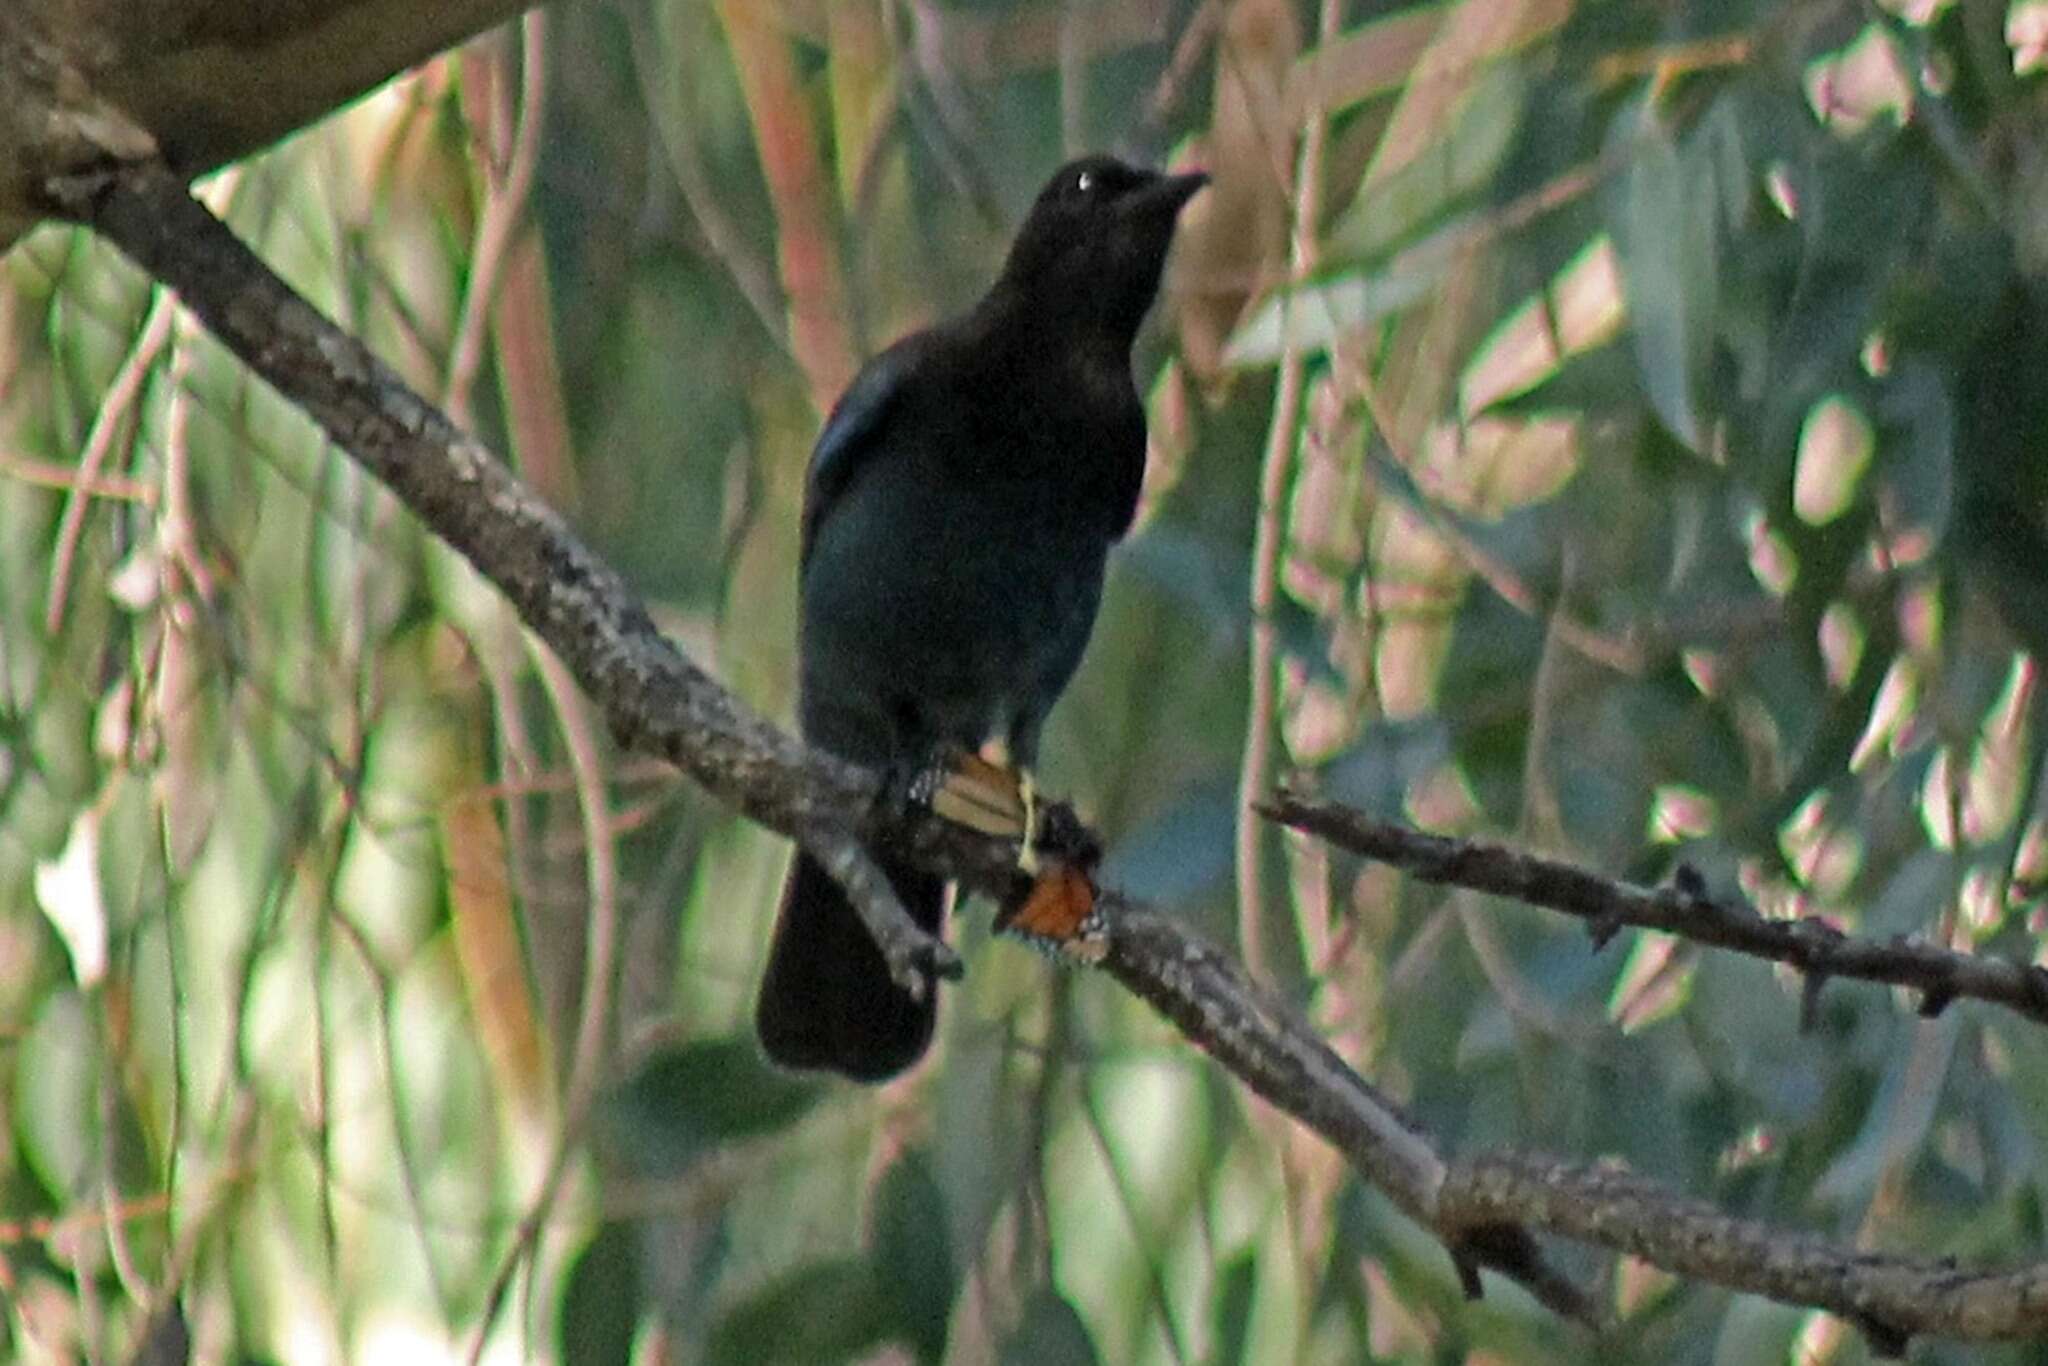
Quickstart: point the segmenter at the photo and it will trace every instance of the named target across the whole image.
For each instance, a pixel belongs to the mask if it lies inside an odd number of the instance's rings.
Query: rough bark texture
[[[188,178],[263,147],[434,54],[529,7],[523,0],[270,0],[263,3],[223,3],[219,0],[5,0],[0,3],[0,252],[51,208],[41,190],[50,179],[104,164],[110,152],[133,158],[155,149],[173,169]]]
[[[1672,886],[1651,888],[1619,881],[1573,865],[1486,840],[1446,837],[1374,819],[1336,803],[1283,790],[1261,808],[1271,818],[1350,851],[1403,869],[1420,879],[1507,897],[1585,919],[1597,950],[1625,925],[1646,928],[1794,967],[1807,975],[1809,1014],[1813,995],[1829,977],[1860,979],[1913,989],[1920,994],[1920,1014],[1933,1018],[1959,997],[1997,1003],[2037,1023],[2048,1024],[2048,970],[2035,965],[1961,953],[1912,936],[1876,941],[1849,936],[1820,919],[1768,919],[1747,904],[1711,894],[1696,873],[1682,867]]]

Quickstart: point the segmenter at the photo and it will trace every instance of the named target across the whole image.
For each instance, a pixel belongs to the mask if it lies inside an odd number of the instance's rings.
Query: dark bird
[[[1163,175],[1097,155],[1062,167],[1037,197],[993,287],[967,314],[903,338],[867,364],[835,406],[812,454],[801,524],[798,720],[805,739],[845,759],[898,775],[922,770],[938,756],[1000,746],[1021,775],[1034,763],[1044,720],[1081,660],[1100,604],[1107,552],[1131,525],[1147,445],[1144,412],[1132,378],[1131,346],[1157,291],[1177,216],[1207,177]],[[756,1015],[762,1044],[773,1061],[878,1082],[916,1062],[934,1034],[935,992],[916,1000],[898,986],[857,913],[822,866],[800,853],[788,879]],[[875,851],[902,905],[926,932],[941,933],[944,881]]]

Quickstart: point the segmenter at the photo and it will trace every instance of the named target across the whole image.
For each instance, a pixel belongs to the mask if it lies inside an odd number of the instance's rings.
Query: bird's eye
[[[1097,178],[1094,172],[1089,170],[1085,170],[1078,173],[1074,182],[1075,192],[1084,194],[1089,192],[1096,186]]]

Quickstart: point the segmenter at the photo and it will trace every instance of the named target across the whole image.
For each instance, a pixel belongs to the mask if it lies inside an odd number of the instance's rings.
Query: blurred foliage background
[[[1875,1248],[2014,1262],[2042,1246],[2048,1052],[2015,1016],[1965,1004],[1929,1021],[1878,987],[1830,984],[1802,1031],[1799,982],[1751,961],[1637,933],[1596,954],[1575,925],[1353,863],[1240,818],[1240,797],[1283,777],[1436,829],[1489,832],[1650,881],[1683,859],[1773,913],[2043,961],[2042,659],[2048,647],[2048,113],[2040,0],[1309,3],[1269,0],[625,0],[555,6],[434,62],[202,188],[273,265],[498,448],[653,600],[666,628],[752,703],[789,715],[796,503],[819,416],[864,354],[977,296],[1043,176],[1081,149],[1208,167],[1139,368],[1154,420],[1146,499],[1084,668],[1047,736],[1048,781],[1101,824],[1112,882],[1222,939],[1446,1143],[1615,1156],[1729,1209]],[[969,961],[932,1062],[880,1092],[765,1074],[747,1020],[787,847],[597,734],[588,709],[476,578],[102,244],[46,226],[0,266],[0,1353],[21,1361],[118,1361],[187,1341],[201,1361],[1861,1362],[1868,1347],[1839,1321],[1619,1264],[1605,1286],[1616,1324],[1595,1339],[1497,1284],[1466,1305],[1442,1250],[1113,986],[989,938],[985,906],[955,918]],[[1922,1361],[2031,1359],[1922,1343]]]

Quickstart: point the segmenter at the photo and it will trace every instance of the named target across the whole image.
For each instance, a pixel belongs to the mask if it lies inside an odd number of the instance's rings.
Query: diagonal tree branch
[[[1283,789],[1260,808],[1269,818],[1357,854],[1404,869],[1420,879],[1508,897],[1585,919],[1597,950],[1625,924],[1663,931],[1685,939],[1789,965],[1808,975],[1808,1001],[1829,977],[1856,978],[1918,990],[1922,1016],[1935,1017],[1957,998],[1967,997],[2002,1005],[2035,1022],[2048,1024],[2048,969],[1957,952],[1908,936],[1878,942],[1846,935],[1820,920],[1769,920],[1745,903],[1711,897],[1695,872],[1683,866],[1671,886],[1651,888],[1612,879],[1574,865],[1489,841],[1438,835],[1375,819],[1342,804]]]
[[[886,842],[928,868],[1003,897],[1018,890],[1014,847],[889,799],[882,778],[805,748],[735,699],[664,640],[629,587],[484,449],[275,277],[162,166],[154,162],[49,183],[52,210],[96,228],[166,286],[256,372],[299,405],[510,599],[527,625],[561,657],[624,746],[667,758],[754,820],[833,854]],[[1335,1144],[1364,1178],[1447,1243],[1468,1293],[1478,1293],[1480,1266],[1508,1275],[1557,1312],[1591,1322],[1593,1301],[1545,1261],[1531,1228],[1634,1254],[1688,1275],[1850,1315],[1886,1353],[1924,1332],[1983,1341],[2048,1335],[2048,1263],[2003,1273],[1963,1273],[1944,1263],[1870,1257],[1811,1237],[1730,1218],[1640,1178],[1509,1154],[1446,1160],[1432,1140],[1229,959],[1163,915],[1107,897],[1104,967],[1258,1092]]]

